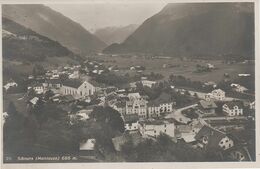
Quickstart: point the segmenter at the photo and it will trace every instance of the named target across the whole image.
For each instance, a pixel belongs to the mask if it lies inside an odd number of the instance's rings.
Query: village
[[[111,139],[115,152],[121,152],[123,147],[132,140],[134,145],[138,145],[145,140],[149,139],[156,140],[161,134],[165,134],[174,142],[183,142],[193,149],[206,152],[215,152],[221,160],[230,159],[234,161],[253,161],[251,146],[254,144],[254,139],[249,135],[254,132],[255,110],[255,103],[254,99],[249,99],[227,96],[224,90],[219,88],[218,84],[214,82],[203,83],[203,86],[211,90],[207,93],[200,90],[183,88],[178,85],[176,78],[170,77],[168,81],[157,80],[153,80],[147,75],[141,73],[145,69],[140,66],[130,66],[129,70],[134,71],[140,75],[130,81],[118,84],[121,79],[113,75],[119,70],[114,67],[108,67],[97,61],[86,60],[83,64],[60,67],[53,70],[35,70],[34,74],[30,75],[25,79],[27,91],[19,98],[15,101],[24,102],[25,110],[36,107],[38,103],[44,104],[51,103],[66,112],[66,115],[69,119],[71,126],[80,123],[87,123],[95,118],[92,113],[96,107],[108,107],[116,111],[123,121],[124,128],[122,132]],[[80,140],[78,150],[78,158],[82,160],[99,160],[96,150],[98,146],[95,137]],[[18,88],[20,84],[11,79],[8,83],[4,84],[4,92],[11,97],[17,94],[15,88]],[[245,93],[248,89],[240,84],[235,83],[231,83],[229,87],[236,93]],[[214,69],[214,65],[206,64],[207,69]],[[250,76],[250,74],[241,74],[237,76],[245,77]],[[5,111],[4,118],[8,116]],[[104,80],[109,83],[101,83]],[[202,70],[201,65],[198,70]]]

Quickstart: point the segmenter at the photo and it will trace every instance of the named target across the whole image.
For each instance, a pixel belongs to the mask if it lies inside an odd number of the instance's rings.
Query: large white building
[[[78,80],[68,80],[63,83],[63,84],[60,91],[61,91],[61,94],[66,95],[71,95],[75,98],[81,98],[83,97],[92,95],[99,89],[94,83],[86,81],[82,82]]]
[[[205,100],[209,101],[212,100],[217,100],[221,101],[225,99],[225,92],[223,90],[219,89],[216,89],[212,91],[212,92],[205,95]]]
[[[139,93],[132,93],[128,94],[128,96],[129,100],[127,101],[126,102],[126,114],[139,114],[137,115],[141,118],[147,118],[147,101],[143,98],[141,97]]]
[[[167,113],[172,112],[173,108],[173,102],[171,100],[170,95],[166,94],[167,93],[162,93],[157,99],[153,100],[148,103],[148,116],[151,117],[157,117],[161,116],[161,113]]]
[[[175,135],[175,126],[173,122],[165,121],[161,121],[155,120],[157,121],[148,121],[140,123],[139,128],[139,132],[143,135],[141,136],[148,137],[157,137],[162,133],[169,135],[170,137],[174,137]]]

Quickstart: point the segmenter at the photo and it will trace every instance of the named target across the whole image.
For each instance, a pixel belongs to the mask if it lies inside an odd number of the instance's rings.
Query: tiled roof
[[[63,85],[66,86],[74,88],[78,89],[76,88],[79,88],[82,84],[83,82],[79,80],[67,80],[63,82]]]
[[[231,109],[233,109],[234,106],[238,106],[238,108],[243,108],[243,103],[238,101],[230,101],[232,102],[228,102],[224,104],[225,106],[225,104]]]
[[[206,109],[217,108],[217,106],[214,101],[208,101],[202,100],[201,99],[200,104],[202,107],[202,108]]]
[[[206,145],[207,149],[217,150],[215,149],[217,148],[218,150],[219,146],[218,145],[222,138],[223,138],[227,135],[225,133],[208,126],[204,125],[201,129],[197,134],[195,137],[196,140],[199,140],[203,138],[204,136],[208,138],[208,144]]]
[[[171,96],[168,94],[163,92],[159,97],[154,100],[150,101],[149,101],[148,105],[156,105],[157,106],[163,103],[168,103],[173,102],[171,100]]]

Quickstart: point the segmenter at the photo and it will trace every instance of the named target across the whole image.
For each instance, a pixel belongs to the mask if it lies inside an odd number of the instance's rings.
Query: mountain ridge
[[[254,53],[254,16],[252,3],[211,3],[207,4],[199,3],[193,3],[181,4],[168,4],[158,13],[149,18],[141,24],[134,33],[129,36],[122,44],[113,44],[104,49],[104,53],[136,53],[169,55],[175,57],[181,57],[206,56],[213,57],[218,56],[253,57]]]
[[[78,23],[74,21],[60,13],[46,6],[38,4],[30,5],[23,4],[21,5],[11,5],[3,5],[2,8],[3,12],[3,16],[12,20],[36,32],[53,40],[58,41],[64,46],[68,48],[75,53],[83,55],[88,55],[89,53],[101,51],[107,45],[95,36],[89,32]]]

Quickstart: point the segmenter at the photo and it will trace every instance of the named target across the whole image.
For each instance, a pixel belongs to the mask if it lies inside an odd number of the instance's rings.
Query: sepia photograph
[[[256,109],[255,105],[256,95],[256,63],[255,2],[174,2],[160,1],[159,2],[126,2],[112,3],[105,2],[93,3],[61,3],[23,4],[19,3],[1,4],[2,42],[2,160],[3,164],[72,163],[114,163],[189,162],[248,162],[253,163],[257,162],[256,133]]]

